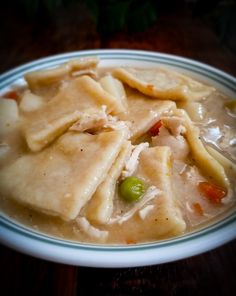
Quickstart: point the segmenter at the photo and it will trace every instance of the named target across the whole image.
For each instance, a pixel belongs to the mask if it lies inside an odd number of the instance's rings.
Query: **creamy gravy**
[[[231,183],[231,186],[225,203],[215,204],[203,197],[197,188],[196,184],[205,181],[209,181],[209,176],[205,175],[198,167],[194,160],[189,156],[187,161],[172,159],[172,169],[171,184],[174,191],[178,206],[182,213],[183,218],[186,224],[186,229],[183,233],[190,232],[205,226],[222,218],[235,209],[235,203],[236,199],[235,190],[235,173],[226,173]],[[212,146],[229,159],[236,162],[236,115],[227,109],[224,104],[231,99],[217,91],[201,102],[204,112],[203,118],[194,123],[200,128],[201,136],[204,143]],[[90,236],[80,229],[76,221],[66,222],[59,218],[44,214],[30,208],[14,201],[6,196],[1,196],[0,201],[0,207],[2,212],[11,218],[38,231],[62,238],[82,242],[91,242],[96,243],[97,239]],[[105,243],[112,244],[133,244],[146,241],[146,235],[143,233],[146,228],[140,228],[138,224],[143,223],[137,213],[123,223],[110,223],[101,225],[94,223],[94,227],[99,227],[99,229],[108,231],[108,237]],[[9,145],[11,152],[2,157],[0,164],[2,168],[11,164],[29,150],[20,129],[15,131],[2,135],[1,140],[2,145]],[[130,204],[122,200],[117,192],[114,199],[114,209],[112,217],[126,213],[134,207],[135,203]],[[57,85],[52,87],[39,89],[34,93],[43,96],[47,102],[50,96],[58,91]],[[163,235],[159,235],[157,239],[162,239],[172,237],[173,233],[166,233]],[[126,91],[128,97],[137,93],[126,86]],[[204,213],[195,209],[192,204],[200,203]],[[99,71],[98,78],[111,70],[106,69]],[[154,232],[147,240],[152,241],[157,240]],[[145,141],[152,143],[151,136],[144,135]],[[141,142],[142,137],[135,140],[133,144]],[[159,207],[150,201],[148,204],[158,208]],[[166,136],[160,133],[159,141]],[[24,116],[24,112],[20,112],[20,116]],[[62,83],[68,83],[68,80]],[[159,226],[155,224],[154,228]],[[139,174],[136,170],[135,174]],[[149,186],[153,184],[145,184]]]

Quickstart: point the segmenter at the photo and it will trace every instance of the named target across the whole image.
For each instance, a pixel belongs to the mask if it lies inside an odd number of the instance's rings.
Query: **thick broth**
[[[206,181],[207,179],[195,165],[193,160],[189,159],[189,164],[184,164],[177,161],[172,165],[172,187],[175,188],[175,194],[177,199],[185,221],[187,225],[186,232],[190,232],[205,226],[222,218],[235,208],[235,174],[228,174],[231,184],[231,197],[229,202],[221,205],[214,205],[209,201],[202,198],[199,192],[196,188],[196,183],[200,181]],[[214,147],[225,156],[235,162],[236,158],[236,115],[229,111],[224,105],[230,98],[216,91],[201,103],[204,109],[205,114],[202,118],[194,123],[201,129],[201,136],[205,143]],[[1,211],[12,219],[30,227],[35,230],[65,239],[73,240],[81,242],[90,242],[97,243],[96,239],[90,237],[80,229],[75,221],[67,222],[59,218],[40,213],[5,197],[0,197],[0,204]],[[111,244],[130,244],[146,241],[145,236],[139,228],[137,218],[134,214],[134,217],[121,224],[96,225],[102,230],[109,230],[109,235],[106,243]],[[18,131],[4,136],[1,141],[8,144],[13,148],[10,156],[5,158],[0,162],[2,167],[6,166],[12,162],[28,149],[23,138],[19,135]],[[113,216],[126,212],[133,206],[121,200],[118,194],[115,195],[115,208]],[[191,200],[195,201],[201,199],[207,211],[202,215],[193,211],[190,206]],[[111,70],[107,69],[101,69],[99,73],[100,77]],[[43,94],[47,93],[47,89],[39,89],[37,94]],[[126,90],[129,95],[136,92],[126,87]],[[158,238],[163,239],[171,236],[167,234]],[[55,89],[51,89],[50,94],[57,91]],[[147,136],[144,141],[152,141]],[[155,235],[154,237],[149,240],[155,240]]]

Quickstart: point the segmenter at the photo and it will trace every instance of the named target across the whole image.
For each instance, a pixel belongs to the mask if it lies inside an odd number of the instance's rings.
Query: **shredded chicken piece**
[[[154,207],[154,205],[148,205],[139,211],[139,215],[142,220],[144,220],[148,214]]]
[[[230,187],[227,194],[221,201],[224,205],[225,205],[229,204],[231,201],[232,203],[232,201],[234,197],[234,193],[232,189]]]
[[[139,156],[141,152],[145,149],[149,147],[149,143],[145,142],[146,143],[142,143],[136,146],[134,146],[134,148],[129,159],[128,159],[126,163],[123,171],[122,172],[122,179],[123,179],[130,176],[134,173],[137,168],[139,160]]]
[[[144,205],[145,205],[153,199],[163,193],[162,192],[162,191],[156,187],[154,186],[150,186],[141,198],[140,201],[135,204],[133,208],[124,214],[122,215],[118,215],[118,216],[111,219],[110,218],[109,224],[113,224],[116,223],[121,224],[126,221],[130,219],[136,212],[144,207]]]
[[[177,171],[179,175],[182,175],[184,173],[188,166],[187,164],[180,160],[175,159],[173,162],[173,168]]]
[[[105,128],[109,130],[121,130],[125,131],[127,139],[130,138],[131,134],[130,129],[131,127],[131,123],[128,121],[122,121],[120,120],[115,116],[108,115],[108,120],[104,126],[104,128]]]
[[[88,220],[84,217],[78,217],[76,220],[77,223],[83,232],[84,232],[91,237],[94,238],[98,239],[102,241],[106,240],[108,236],[108,231],[104,231],[97,228],[96,228],[90,224]]]
[[[104,127],[113,129],[114,130],[125,129],[123,128],[128,129],[131,127],[131,123],[128,121],[124,121],[118,120],[116,116],[114,116],[108,115],[108,121],[105,125]]]
[[[108,122],[108,118],[106,112],[106,106],[102,106],[102,107],[101,111],[94,113],[83,113],[78,121],[71,126],[69,130],[83,132],[87,130],[96,130],[101,128]]]
[[[177,116],[173,116],[171,117],[161,117],[161,120],[166,127],[168,129],[169,129],[172,134],[172,135],[176,137],[181,135],[185,133],[186,132],[185,123],[185,119]]]
[[[98,112],[94,113],[85,113],[81,114],[81,118],[75,123],[71,126],[69,130],[82,132],[86,131],[90,131],[95,132],[102,130],[100,129],[119,130],[125,130],[127,134],[127,138],[131,137],[130,136],[130,123],[127,121],[121,121],[115,116],[107,115],[106,111],[107,107],[108,106],[102,105],[102,109]]]
[[[198,174],[198,170],[197,170],[196,166],[190,166],[189,165],[188,170],[187,170],[183,173],[184,177],[188,180],[187,181],[193,184],[197,184],[199,181],[203,181],[203,178]]]
[[[183,136],[181,135],[176,136],[176,137],[172,135],[166,127],[162,127],[160,130],[159,135],[152,137],[152,142],[153,146],[169,146],[171,149],[173,159],[185,161],[189,153],[189,146],[187,142]]]
[[[9,152],[11,148],[10,147],[7,143],[0,143],[0,160],[5,158],[8,153]]]

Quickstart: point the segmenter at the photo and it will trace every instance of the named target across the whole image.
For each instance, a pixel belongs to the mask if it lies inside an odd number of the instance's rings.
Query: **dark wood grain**
[[[0,247],[1,273],[1,285],[4,290],[9,292],[4,295],[18,295],[24,293],[24,295],[41,295],[45,293],[49,295],[159,295],[170,296],[179,295],[189,295],[193,296],[202,295],[234,295],[236,290],[236,283],[235,279],[236,269],[236,240],[215,250],[187,259],[165,264],[144,267],[107,269],[96,268],[76,267],[49,262],[24,255],[3,246]]]
[[[1,289],[7,293],[1,295],[76,295],[77,281],[77,277],[78,271],[75,267],[67,265],[52,263],[50,263],[44,260],[40,260],[26,255],[21,254],[6,247],[0,246],[1,276]]]
[[[231,74],[236,75],[236,56],[221,43],[210,26],[200,18],[193,18],[187,6],[181,6],[179,10],[166,12],[160,15],[156,23],[144,32],[130,34],[124,30],[109,37],[102,38],[98,35],[86,9],[80,5],[70,9],[69,13],[62,10],[58,11],[52,18],[45,17],[29,20],[15,9],[8,6],[0,11],[0,31],[2,44],[0,48],[0,72],[4,71],[23,63],[42,57],[54,54],[84,49],[103,48],[122,48],[150,50],[179,55],[199,60],[226,71]],[[136,268],[114,269],[101,269],[69,266],[45,261],[21,254],[4,246],[0,246],[1,278],[1,295],[132,295],[182,295],[236,295],[236,239],[234,241],[207,253],[183,260],[166,264]]]
[[[172,263],[145,267],[140,268],[96,270],[97,269],[80,268],[79,273],[82,285],[78,286],[78,290],[84,293],[93,294],[95,290],[97,295],[184,295],[233,295],[232,292],[236,290],[235,276],[236,266],[235,267],[236,259],[235,253],[236,247],[236,242],[202,255]],[[85,279],[89,277],[93,279],[93,285],[89,286],[85,284]],[[221,282],[225,279],[226,283]]]

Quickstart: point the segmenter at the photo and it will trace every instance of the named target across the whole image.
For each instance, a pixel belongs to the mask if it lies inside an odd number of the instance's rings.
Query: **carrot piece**
[[[157,136],[159,133],[159,131],[162,126],[162,121],[160,120],[158,121],[148,130],[148,134],[151,136]]]
[[[200,204],[198,203],[193,203],[192,206],[193,209],[198,215],[203,216],[204,212]]]
[[[138,243],[134,240],[132,239],[126,239],[126,244],[135,244]]]
[[[16,91],[11,91],[7,92],[1,96],[4,98],[12,99],[17,101],[19,97]]]
[[[215,203],[220,203],[223,197],[224,198],[226,196],[227,192],[227,190],[214,184],[207,182],[199,182],[198,185],[198,189],[203,195],[205,197],[211,201]]]

